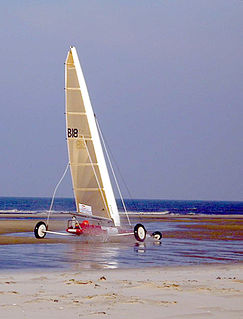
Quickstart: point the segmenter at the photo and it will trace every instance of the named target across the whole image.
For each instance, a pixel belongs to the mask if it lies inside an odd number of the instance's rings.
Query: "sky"
[[[68,162],[65,134],[64,101],[64,62],[70,45],[76,46],[93,107],[106,140],[121,174],[133,198],[152,199],[199,200],[243,200],[242,164],[243,160],[243,135],[242,131],[243,115],[243,18],[243,0],[125,0],[121,1],[103,0],[38,0],[3,0],[0,4],[0,56],[1,62],[0,93],[0,196],[50,197]],[[71,177],[69,172],[57,192],[57,197],[72,197]],[[122,183],[121,188],[125,198],[129,197]]]

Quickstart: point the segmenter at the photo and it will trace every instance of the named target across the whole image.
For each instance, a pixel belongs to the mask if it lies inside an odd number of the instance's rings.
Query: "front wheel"
[[[134,235],[136,239],[137,240],[141,242],[143,242],[145,240],[146,236],[146,231],[145,227],[141,224],[137,224],[134,228]]]
[[[41,239],[45,237],[46,235],[47,226],[46,225],[44,222],[41,221],[37,223],[34,229],[34,233],[36,238]]]

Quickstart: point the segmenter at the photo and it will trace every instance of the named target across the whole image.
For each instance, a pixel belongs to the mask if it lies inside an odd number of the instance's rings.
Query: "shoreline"
[[[243,307],[242,303],[243,293],[243,261],[234,262],[206,263],[201,261],[197,264],[178,265],[144,266],[142,268],[122,267],[114,269],[102,268],[102,264],[92,263],[88,269],[81,263],[73,263],[71,268],[32,268],[0,269],[0,312],[2,317],[6,319],[18,318],[23,319],[34,317],[37,319],[47,317],[63,319],[68,317],[97,319],[101,318],[114,319],[120,319],[138,317],[148,317],[154,319],[187,319],[191,318],[203,319],[207,318],[222,319],[238,319],[243,317]],[[224,242],[229,234],[228,243],[235,242],[236,231],[238,231],[239,239],[243,240],[243,217],[221,216],[174,216],[162,215],[159,220],[162,225],[176,225],[176,230],[165,229],[163,238],[178,239],[200,239],[202,244],[204,240]],[[14,252],[20,253],[19,247],[12,245],[21,244],[26,250],[26,244],[38,244],[60,243],[63,239],[49,238],[39,240],[33,237],[24,237],[21,233],[32,232],[35,224],[43,215],[36,214],[33,218],[27,220],[25,216],[13,214],[12,218],[0,219],[0,247],[5,251],[11,243]],[[64,230],[66,225],[66,216],[60,214],[62,218],[58,217],[51,220],[53,229]],[[82,260],[82,254],[89,251],[84,246],[84,250],[74,249],[72,253],[77,254],[78,261]],[[43,247],[34,246],[37,251]],[[72,243],[64,239],[67,243],[72,247]],[[19,235],[10,235],[19,231]],[[87,261],[93,255],[87,255]],[[158,221],[157,217],[151,221]],[[31,256],[35,258],[35,252]]]
[[[163,232],[163,238],[168,238],[206,240],[226,240],[228,241],[243,240],[243,215],[237,215],[228,216],[222,215],[206,215],[202,216],[192,215],[182,215],[178,216],[164,215],[151,217],[149,216],[137,219],[132,217],[131,219],[134,224],[138,222],[161,222],[161,229],[157,229]],[[66,242],[66,239],[46,238],[43,240],[39,240],[34,237],[26,237],[15,234],[18,233],[25,233],[29,232],[33,233],[34,228],[37,221],[46,220],[46,216],[42,214],[0,214],[0,245],[13,244],[36,244]],[[65,230],[67,225],[67,220],[71,218],[69,214],[60,213],[51,216],[49,225],[51,230],[56,231]],[[174,224],[177,228],[171,230],[166,226]],[[14,237],[10,235],[14,233]]]
[[[64,274],[75,275],[82,274],[86,275],[91,276],[101,273],[119,273],[119,275],[123,273],[127,275],[127,273],[131,273],[136,277],[136,272],[147,273],[149,277],[149,273],[151,270],[151,276],[157,278],[154,273],[170,271],[171,273],[176,272],[186,272],[188,271],[193,273],[195,271],[219,271],[223,270],[232,271],[236,270],[242,272],[242,285],[243,283],[243,260],[235,262],[216,263],[206,263],[204,262],[196,264],[174,264],[170,265],[150,266],[146,266],[135,268],[136,267],[131,267],[103,268],[98,267],[88,268],[83,268],[79,266],[75,267],[57,268],[52,267],[50,268],[38,268],[34,267],[30,268],[21,268],[23,269],[16,268],[0,269],[0,285],[2,279],[6,276],[19,276],[21,277],[26,274],[28,276],[40,275],[61,276]]]

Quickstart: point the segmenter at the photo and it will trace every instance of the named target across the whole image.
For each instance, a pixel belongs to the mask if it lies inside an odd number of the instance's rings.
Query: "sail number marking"
[[[76,128],[68,128],[67,131],[68,138],[77,138],[78,136],[78,129]]]

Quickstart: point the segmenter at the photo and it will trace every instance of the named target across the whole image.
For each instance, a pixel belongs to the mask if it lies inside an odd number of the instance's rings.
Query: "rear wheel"
[[[34,233],[36,238],[41,239],[45,237],[46,235],[47,226],[46,225],[44,222],[41,221],[37,223],[34,229]]]
[[[157,240],[160,240],[162,237],[162,233],[158,231],[156,231],[152,233],[152,237]]]
[[[146,236],[146,231],[145,227],[141,224],[137,224],[134,228],[134,235],[136,239],[137,240],[141,242],[143,242],[145,240]]]

